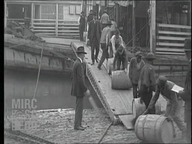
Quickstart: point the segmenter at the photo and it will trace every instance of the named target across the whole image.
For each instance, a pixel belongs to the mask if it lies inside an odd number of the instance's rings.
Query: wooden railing
[[[186,38],[191,37],[191,26],[182,25],[164,24],[157,24],[157,28],[156,47],[156,54],[163,55],[184,55],[184,42]]]
[[[32,31],[36,34],[40,35],[41,36],[55,36],[67,38],[73,38],[78,39],[79,37],[79,27],[77,22],[75,21],[68,21],[58,20],[58,22],[57,23],[55,19],[32,19],[34,20],[29,23],[31,23],[31,27],[30,27]],[[7,19],[7,21],[14,21],[18,22],[23,25],[24,25],[24,19]]]
[[[46,19],[48,20],[43,19],[43,20],[38,19],[34,19],[33,22],[33,32],[34,32],[41,35],[55,36],[69,38],[76,38],[76,40],[79,36],[79,27],[77,23],[78,22],[71,21],[67,21],[59,20],[57,23],[55,19],[51,20]]]

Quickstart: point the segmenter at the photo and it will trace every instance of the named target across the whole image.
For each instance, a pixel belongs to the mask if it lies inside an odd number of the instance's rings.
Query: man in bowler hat
[[[76,101],[75,116],[74,129],[77,130],[82,130],[86,129],[81,125],[82,120],[83,106],[83,100],[84,96],[88,96],[90,95],[90,91],[88,90],[86,85],[85,84],[85,63],[83,61],[86,53],[83,46],[81,46],[76,49],[77,58],[73,65],[72,78],[72,84],[71,95],[76,97]]]

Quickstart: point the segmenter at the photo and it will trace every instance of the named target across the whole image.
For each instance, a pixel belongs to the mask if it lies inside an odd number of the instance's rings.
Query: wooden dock
[[[87,47],[84,43],[80,42],[73,42],[72,41],[71,46],[74,50],[75,51],[77,47],[82,46],[84,46],[87,53],[85,56],[85,59],[87,63],[87,76],[90,82],[96,93],[103,105],[113,123],[115,124],[120,120],[129,131],[129,129],[133,129],[133,125],[131,123],[132,118],[133,120],[132,111],[132,100],[133,102],[132,88],[128,90],[115,90],[111,88],[111,76],[108,74],[107,69],[107,62],[105,61],[100,70],[97,67],[98,64],[96,63],[93,65],[91,65],[91,51],[90,47]],[[100,59],[101,55],[101,51],[100,50],[98,58]],[[162,104],[162,109],[165,109],[165,102],[163,106]],[[160,98],[161,102],[164,99]]]
[[[133,99],[132,92],[132,88],[128,90],[113,90],[111,87],[111,76],[108,74],[107,69],[107,63],[105,60],[100,71],[97,67],[97,63],[94,64],[96,65],[91,65],[91,51],[90,47],[87,47],[83,42],[71,40],[71,44],[70,44],[73,51],[75,52],[76,48],[80,46],[84,46],[87,53],[85,56],[85,60],[87,64],[87,76],[93,88],[101,102],[109,116],[113,124],[117,124],[120,120],[128,130],[132,130],[133,129],[133,125],[131,123],[132,118],[133,120],[132,111],[132,103]],[[63,39],[57,38],[56,39],[46,39],[46,42],[54,44],[66,44],[66,43]],[[161,96],[158,101],[164,101],[161,105],[161,110],[164,111],[166,107],[166,101]],[[102,53],[101,49],[98,56],[98,59],[100,59]]]

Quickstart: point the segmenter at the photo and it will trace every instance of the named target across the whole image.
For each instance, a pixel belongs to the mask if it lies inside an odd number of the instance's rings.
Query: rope
[[[35,98],[37,90],[39,80],[41,68],[42,59],[44,47],[44,43],[43,42],[43,46],[41,50],[40,64],[39,65],[37,79],[35,89],[33,97],[33,100]]]
[[[111,126],[112,126],[112,121],[110,124],[106,129],[104,133],[100,139],[98,143],[99,144],[100,144],[102,140]]]
[[[148,25],[150,21],[148,21],[139,31],[138,33],[137,31],[137,33],[126,45],[127,47],[128,45],[139,33]]]

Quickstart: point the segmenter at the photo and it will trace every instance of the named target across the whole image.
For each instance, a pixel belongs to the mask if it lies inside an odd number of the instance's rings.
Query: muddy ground
[[[82,124],[87,128],[83,131],[77,131],[73,129],[74,121],[74,110],[72,109],[55,109],[57,110],[41,111],[36,111],[33,115],[33,119],[35,120],[37,127],[34,129],[25,129],[21,130],[22,132],[35,136],[42,138],[51,142],[63,144],[66,143],[98,143],[107,128],[110,124],[111,122],[108,116],[104,110],[100,108],[99,114],[95,111],[91,109],[85,109],[83,113],[83,120]],[[128,131],[122,124],[117,124],[119,125],[113,125],[111,126],[102,140],[101,143],[143,143],[142,141],[137,138],[133,130],[132,131]],[[19,144],[23,144],[22,140],[18,140],[8,137],[5,134],[5,143],[8,144],[14,143]],[[182,143],[183,141],[179,139],[181,135],[180,132],[176,126],[177,134],[177,136],[175,140],[174,139],[174,143]],[[6,120],[5,123],[5,128],[9,128],[10,126]],[[26,117],[26,115],[22,114],[17,114],[17,116],[22,116]]]

